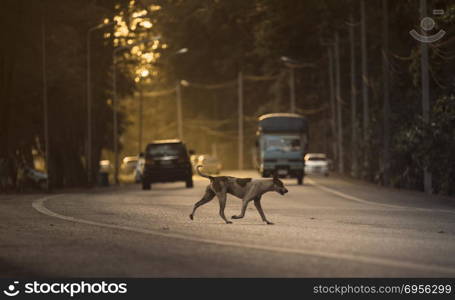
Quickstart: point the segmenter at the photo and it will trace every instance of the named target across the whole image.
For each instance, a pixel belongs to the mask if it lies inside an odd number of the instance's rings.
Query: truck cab
[[[308,125],[306,120],[302,115],[287,113],[275,113],[261,116],[258,121],[256,148],[257,166],[262,177],[270,177],[276,174],[280,177],[285,177],[296,178],[298,184],[303,184],[304,174],[304,157],[308,148]]]

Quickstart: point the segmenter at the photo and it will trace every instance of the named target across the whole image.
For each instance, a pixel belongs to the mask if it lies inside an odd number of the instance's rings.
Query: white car
[[[129,174],[133,173],[137,166],[138,162],[138,157],[136,156],[126,156],[123,160],[122,162],[121,169],[123,173]]]
[[[304,159],[305,163],[305,167],[304,168],[305,174],[322,174],[325,176],[329,176],[329,163],[326,155],[322,153],[309,153],[305,155]]]
[[[210,155],[204,154],[205,155],[201,155],[198,157],[196,166],[201,165],[202,167],[201,171],[202,171],[208,174],[219,174],[222,168],[222,166],[218,159]]]

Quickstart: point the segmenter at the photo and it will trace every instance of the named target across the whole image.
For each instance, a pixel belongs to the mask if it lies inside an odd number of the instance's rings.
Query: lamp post
[[[147,77],[141,75],[141,79],[139,83],[139,124],[138,143],[138,154],[142,152],[143,129],[143,87],[142,78]]]
[[[290,69],[289,85],[290,87],[290,109],[291,113],[295,113],[295,69],[298,68],[314,67],[314,64],[302,63],[299,62],[291,58],[285,56],[281,56],[280,60],[286,64],[284,65]]]
[[[338,154],[339,158],[338,163],[339,172],[344,173],[343,147],[343,137],[342,114],[342,109],[341,105],[342,101],[341,96],[341,90],[340,67],[339,43],[339,36],[337,31],[334,36],[334,40],[335,44],[334,46],[335,64],[335,84],[336,88],[335,91],[337,107],[337,118],[338,124],[337,122],[338,132]]]
[[[87,32],[86,40],[87,50],[87,145],[86,152],[87,180],[88,185],[91,185],[92,181],[92,110],[91,87],[91,48],[90,39],[91,33],[97,30],[104,28],[113,24],[113,22],[109,22],[107,23],[103,23],[90,28]]]
[[[177,111],[178,133],[179,139],[183,140],[183,122],[182,118],[181,97],[181,85],[188,86],[189,84],[187,81],[183,80],[177,82],[176,87],[176,93]],[[140,81],[139,100],[139,152],[143,151],[142,150],[143,124],[143,89],[142,84]],[[172,56],[186,53],[189,51],[188,48],[181,48],[168,56],[168,58],[172,57]],[[148,71],[146,76],[140,76],[144,77],[148,76]]]
[[[182,80],[178,80],[176,86],[176,91],[177,111],[177,121],[178,135],[179,139],[183,141],[183,127],[182,106],[181,85],[186,81]],[[172,56],[182,54],[188,52],[188,48],[183,48],[170,55]]]
[[[43,103],[44,125],[44,129],[45,151],[45,167],[47,175],[46,190],[49,191],[50,189],[50,179],[51,181],[50,167],[49,130],[48,109],[47,86],[47,80],[46,57],[46,29],[44,21],[44,17],[42,17],[41,20],[42,56],[42,72],[43,94]]]
[[[176,88],[176,98],[177,116],[177,120],[178,138],[181,140],[183,140],[183,125],[182,114],[182,110],[181,87],[181,82],[179,81],[177,81]]]
[[[244,143],[244,125],[243,121],[244,117],[243,104],[243,75],[242,71],[239,71],[238,76],[238,168],[239,170],[243,170],[243,165],[244,157],[243,159]]]
[[[116,67],[117,59],[116,61],[117,53],[120,51],[131,48],[137,45],[145,43],[151,41],[160,39],[160,36],[149,39],[143,40],[132,44],[115,48],[113,52],[113,133],[114,155],[114,178],[115,184],[119,183],[118,177],[119,169],[119,162],[118,139],[118,114],[117,116],[118,110],[117,92],[116,77]]]

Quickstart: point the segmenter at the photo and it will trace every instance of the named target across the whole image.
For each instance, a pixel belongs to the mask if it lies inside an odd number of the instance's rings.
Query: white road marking
[[[175,233],[164,233],[159,231],[120,225],[110,224],[76,218],[59,214],[52,211],[45,207],[45,202],[49,199],[65,195],[61,194],[50,197],[47,197],[35,200],[32,205],[36,210],[48,216],[53,217],[72,222],[102,227],[153,235],[184,240],[193,242],[197,242],[213,244],[223,246],[242,248],[283,253],[300,255],[304,255],[330,259],[337,259],[346,260],[358,263],[372,264],[396,268],[403,268],[417,271],[432,272],[444,274],[455,274],[455,268],[433,265],[428,265],[384,258],[372,257],[339,253],[334,253],[315,251],[304,249],[293,249],[281,247],[258,245],[202,238]]]
[[[307,182],[319,189],[346,199],[365,204],[370,205],[385,207],[397,209],[408,210],[424,211],[433,212],[441,212],[455,214],[455,209],[454,211],[450,210],[439,209],[417,208],[404,206],[384,204],[371,201],[362,199],[354,196],[349,195],[331,188],[322,185],[317,183],[313,180],[307,177]]]

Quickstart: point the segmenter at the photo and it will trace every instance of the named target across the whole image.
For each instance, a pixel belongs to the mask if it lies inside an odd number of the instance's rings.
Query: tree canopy
[[[190,83],[182,88],[184,137],[189,147],[201,152],[211,152],[214,146],[227,169],[236,167],[237,119],[237,78],[240,71],[244,77],[245,165],[252,168],[251,150],[254,146],[257,116],[265,113],[289,111],[289,69],[279,58],[283,56],[289,57],[308,67],[295,69],[297,112],[306,115],[310,122],[310,152],[327,152],[333,158],[344,161],[349,175],[353,149],[359,149],[359,156],[369,161],[368,167],[362,166],[362,178],[393,186],[422,189],[422,169],[432,169],[434,192],[454,195],[452,184],[455,178],[455,164],[449,154],[454,151],[454,53],[455,5],[449,0],[428,0],[428,14],[434,9],[444,9],[444,15],[431,16],[437,23],[435,30],[444,29],[447,36],[429,46],[430,84],[430,122],[422,122],[420,44],[409,35],[409,30],[420,27],[419,0],[388,1],[387,12],[383,11],[384,0],[368,0],[366,7],[366,46],[368,77],[362,79],[361,56],[360,0],[228,0],[134,0],[130,1],[100,0],[71,1],[67,0],[17,1],[4,0],[0,5],[4,30],[0,55],[0,104],[1,110],[0,157],[31,161],[34,152],[43,154],[42,45],[42,23],[45,29],[50,127],[50,157],[57,185],[76,185],[84,183],[86,134],[86,37],[88,29],[105,21],[116,23],[92,34],[93,60],[92,70],[96,153],[92,162],[98,162],[104,150],[112,149],[112,50],[123,46],[117,66],[119,90],[122,100],[119,131],[124,155],[137,154],[138,90],[144,94],[144,144],[152,139],[173,138],[177,135],[175,87],[182,79]],[[337,137],[330,125],[331,116],[327,49],[337,33],[340,38],[339,48],[341,107],[344,155],[338,158],[331,144]],[[351,122],[351,65],[349,31],[353,27],[356,70],[354,87],[357,98],[355,123]],[[355,145],[351,141],[353,123],[360,136],[363,132],[363,104],[362,85],[365,80],[369,97],[367,139],[358,139]],[[389,77],[390,111],[384,120],[384,54],[389,59],[385,69]],[[388,50],[384,51],[384,13],[387,13]],[[390,145],[388,158],[383,155],[386,139]],[[384,131],[386,122],[391,130],[389,138]],[[188,53],[176,54],[181,48],[189,48]],[[389,171],[386,182],[382,180],[385,168]]]

